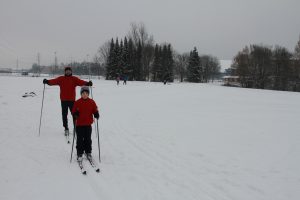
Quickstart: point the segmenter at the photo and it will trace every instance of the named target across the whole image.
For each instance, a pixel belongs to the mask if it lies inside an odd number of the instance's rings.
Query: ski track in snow
[[[100,109],[99,129],[101,152],[100,174],[96,173],[85,159],[86,176],[82,175],[77,164],[75,143],[72,164],[70,160],[73,132],[69,132],[71,144],[67,144],[63,132],[58,87],[46,87],[41,133],[38,137],[38,127],[43,89],[42,78],[0,77],[0,88],[2,92],[0,96],[0,119],[1,123],[0,146],[1,188],[0,199],[10,200],[17,199],[65,199],[139,199],[235,200],[279,200],[284,199],[297,200],[300,195],[300,163],[298,157],[300,150],[300,126],[297,119],[300,113],[299,105],[300,97],[299,93],[230,88],[206,84],[172,84],[165,86],[160,83],[128,82],[127,86],[116,86],[114,81],[94,80],[93,95]],[[94,158],[98,163],[98,146],[94,124],[92,137]],[[37,93],[34,97],[22,98],[22,93],[31,91]]]
[[[183,190],[187,189],[190,190],[193,188],[189,188],[180,181],[176,181],[177,177],[184,177],[185,180],[192,183],[192,185],[200,186],[199,188],[195,188],[195,191],[191,193],[183,193],[191,195],[197,194],[197,190],[200,190],[209,197],[213,199],[223,199],[223,196],[215,197],[209,194],[215,194],[207,192],[207,186],[202,182],[198,180],[192,175],[187,171],[181,169],[186,169],[186,166],[179,166],[178,162],[175,163],[166,156],[165,156],[158,152],[169,152],[167,151],[151,151],[154,149],[149,148],[143,144],[143,146],[138,144],[138,142],[133,140],[129,137],[123,136],[127,133],[129,133],[129,131],[121,127],[115,126],[116,128],[115,130],[119,133],[118,135],[128,142],[128,146],[133,147],[133,151],[142,154],[138,157],[147,157],[148,162],[154,163],[158,164],[160,168],[170,170],[173,176],[169,176],[165,177],[165,185],[172,185],[177,188]],[[155,184],[156,177],[154,180],[152,178],[151,182]],[[201,197],[195,196],[191,198],[196,199]],[[182,196],[182,198],[189,198],[189,196]],[[183,194],[177,194],[181,196]]]

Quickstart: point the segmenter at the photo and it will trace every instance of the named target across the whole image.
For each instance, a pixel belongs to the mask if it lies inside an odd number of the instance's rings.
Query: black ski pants
[[[74,103],[74,101],[61,101],[62,113],[63,127],[68,130],[68,117],[67,119],[68,113],[68,108],[70,111],[71,114],[72,112],[72,110]],[[72,113],[71,115],[72,115],[73,123],[74,125],[74,121]]]
[[[92,130],[92,126],[76,126],[77,139],[76,146],[77,152],[77,156],[81,156],[84,153],[89,154],[87,153],[91,153],[92,149],[92,142],[91,138]]]

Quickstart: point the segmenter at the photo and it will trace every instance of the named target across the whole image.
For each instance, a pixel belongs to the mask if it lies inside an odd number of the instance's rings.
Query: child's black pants
[[[77,139],[76,146],[77,152],[77,156],[80,156],[84,153],[91,153],[92,149],[92,139],[91,141],[92,126],[76,126]]]

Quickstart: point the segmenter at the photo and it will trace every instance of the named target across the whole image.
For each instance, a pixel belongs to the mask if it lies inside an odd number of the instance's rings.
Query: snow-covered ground
[[[117,86],[114,81],[94,80],[93,96],[100,108],[101,116],[99,123],[101,147],[101,174],[96,174],[87,164],[88,176],[82,175],[75,161],[69,164],[71,145],[66,143],[63,133],[59,95],[59,88],[46,86],[42,125],[40,138],[38,134],[38,129],[43,89],[42,78],[18,77],[0,77],[0,192],[0,200],[64,200],[68,199],[111,200],[125,199],[130,200],[151,200],[155,199],[172,200],[298,200],[300,196],[300,97],[300,93],[234,88],[206,84],[174,83],[169,85],[145,82],[130,82],[125,86],[121,85]],[[93,154],[96,160],[98,156],[97,139],[93,130]],[[25,98],[21,96],[26,92],[35,92],[38,96]]]

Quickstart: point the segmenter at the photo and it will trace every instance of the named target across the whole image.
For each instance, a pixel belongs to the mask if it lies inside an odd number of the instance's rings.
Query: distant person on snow
[[[92,139],[91,141],[92,128],[91,124],[93,123],[93,114],[96,119],[99,119],[99,114],[97,106],[94,100],[89,98],[89,87],[85,86],[84,85],[81,89],[80,94],[81,92],[81,98],[77,100],[74,104],[72,111],[76,124],[77,144],[76,142],[77,156],[77,160],[78,162],[82,162],[82,156],[84,152],[86,156],[89,160],[92,159],[91,153],[92,151]]]
[[[67,119],[68,111],[68,107],[71,113],[76,96],[76,86],[81,86],[85,85],[87,86],[91,86],[93,85],[91,81],[88,82],[80,79],[72,75],[72,69],[69,67],[65,67],[65,72],[64,76],[60,76],[54,79],[50,79],[50,80],[45,79],[43,80],[43,84],[47,84],[51,86],[56,85],[60,86],[60,95],[62,112],[62,116],[63,126],[65,129],[65,136],[69,135],[68,118]]]
[[[124,75],[123,78],[123,85],[126,85],[127,83],[128,76],[126,75]]]
[[[117,84],[118,85],[119,85],[120,77],[118,74],[116,78]]]

